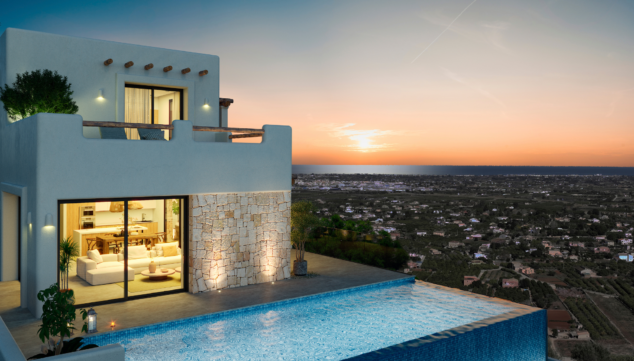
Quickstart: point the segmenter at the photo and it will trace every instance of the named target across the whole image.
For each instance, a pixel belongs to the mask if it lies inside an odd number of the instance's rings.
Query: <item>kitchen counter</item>
[[[121,226],[118,227],[113,227],[97,228],[87,229],[73,230],[73,239],[77,241],[80,247],[80,254],[85,257],[87,250],[87,243],[83,236],[92,234],[119,233],[123,227]],[[149,229],[143,226],[137,225],[127,227],[130,232],[135,231],[145,231]]]

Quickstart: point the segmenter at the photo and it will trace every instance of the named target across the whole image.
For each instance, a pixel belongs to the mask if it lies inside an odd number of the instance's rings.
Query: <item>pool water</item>
[[[410,281],[404,282],[393,282],[378,286],[308,298],[295,302],[283,302],[262,306],[195,317],[181,322],[146,326],[127,332],[122,331],[93,337],[88,341],[102,345],[119,342],[126,348],[126,361],[163,360],[341,360],[506,313],[514,309],[511,304],[505,305],[497,302],[469,297]]]

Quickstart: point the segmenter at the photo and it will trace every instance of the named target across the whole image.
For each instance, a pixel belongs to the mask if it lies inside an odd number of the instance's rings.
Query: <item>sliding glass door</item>
[[[60,202],[60,227],[59,242],[60,288],[74,290],[77,305],[90,305],[183,291],[187,290],[187,245],[184,241],[186,232],[185,212],[180,211],[187,209],[185,197],[166,197],[162,198],[117,199],[108,201],[98,200],[89,200]],[[68,254],[74,243],[76,249],[77,257]]]
[[[126,84],[125,89],[125,123],[160,124],[169,125],[174,120],[183,120],[183,90],[174,88],[157,87],[140,85]],[[128,139],[139,139],[138,130],[131,128],[127,128],[126,132]],[[171,132],[165,132],[166,140],[171,138]]]

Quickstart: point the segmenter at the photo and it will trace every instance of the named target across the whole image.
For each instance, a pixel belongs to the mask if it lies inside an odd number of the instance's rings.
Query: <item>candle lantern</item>
[[[92,308],[87,312],[88,318],[88,328],[87,333],[93,333],[97,332],[97,314]]]

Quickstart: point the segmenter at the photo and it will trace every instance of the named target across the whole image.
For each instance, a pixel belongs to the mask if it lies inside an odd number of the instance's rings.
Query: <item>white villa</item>
[[[59,264],[60,242],[69,237],[80,246],[80,256],[69,271],[69,288],[74,289],[77,306],[82,307],[179,292],[196,293],[290,278],[290,253],[291,127],[266,125],[259,129],[229,128],[227,110],[234,100],[219,97],[219,60],[218,56],[13,29],[7,29],[0,38],[0,86],[12,85],[20,73],[48,69],[68,78],[79,112],[73,115],[40,113],[23,119],[10,119],[2,106],[0,112],[0,281],[20,280],[21,306],[39,318],[42,307],[35,294],[60,280]],[[233,138],[261,137],[260,143],[233,143]]]

